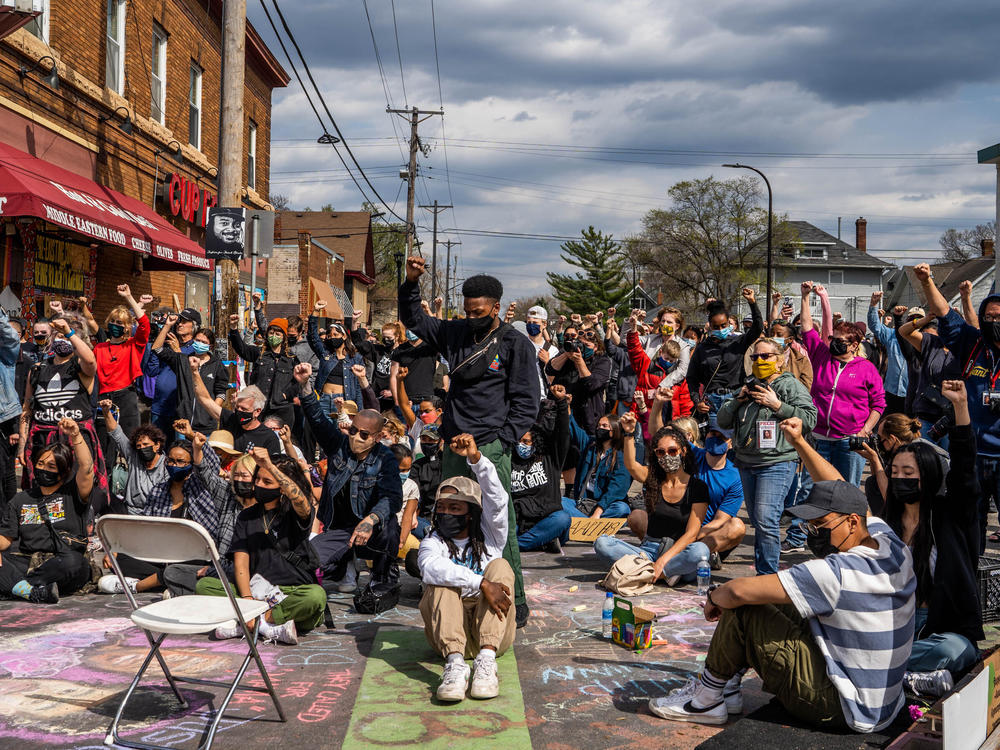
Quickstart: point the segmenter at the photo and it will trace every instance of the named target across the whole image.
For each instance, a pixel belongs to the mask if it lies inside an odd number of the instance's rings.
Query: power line
[[[405,80],[401,58],[400,46],[395,6],[395,0],[391,0],[392,15],[393,21],[393,25],[397,55],[399,66],[400,75],[405,108],[409,108],[405,85]]]
[[[296,51],[302,63],[304,69],[337,135],[341,139],[341,143],[359,172],[381,204],[391,213],[398,218],[402,219],[385,201],[368,178],[363,169],[351,150],[344,135],[337,124],[316,82],[296,40],[289,27],[277,1],[272,1],[284,29]],[[365,195],[366,202],[369,199]],[[361,191],[363,196],[365,191]]]
[[[439,106],[442,111],[444,110],[443,101],[443,90],[441,77],[439,56],[438,49],[438,39],[436,29],[436,18],[434,0],[430,0],[434,56],[439,96]],[[449,197],[449,202],[453,205],[455,203],[452,190],[450,167],[448,158],[447,143],[445,135],[445,119],[442,114],[441,125],[441,140],[445,166],[445,174]],[[454,218],[454,210],[452,215]]]
[[[381,58],[377,43],[373,25],[366,0],[362,0],[366,18],[368,25],[378,68],[388,108],[389,107],[394,107],[391,91]],[[405,156],[402,146],[402,140],[394,118],[389,118],[394,132],[394,139],[399,149],[401,158],[405,161]]]

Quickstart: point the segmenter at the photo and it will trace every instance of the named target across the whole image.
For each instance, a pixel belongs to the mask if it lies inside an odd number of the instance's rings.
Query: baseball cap
[[[926,314],[924,309],[918,306],[915,306],[908,309],[905,318],[907,321],[918,318],[923,318]]]
[[[482,508],[482,491],[480,485],[475,481],[467,477],[460,476],[450,478],[442,481],[435,495],[435,502],[443,497],[452,500],[458,500],[473,504]]]
[[[191,321],[195,323],[197,327],[201,327],[202,321],[201,314],[193,308],[185,308],[177,315],[181,319]]]
[[[816,483],[804,503],[790,507],[785,512],[803,520],[813,520],[821,517],[829,513],[856,514],[863,517],[867,515],[868,509],[868,503],[865,494],[857,487],[843,480],[824,480]]]
[[[720,427],[716,415],[709,415],[707,423],[707,431],[713,431],[718,432],[728,439],[730,439],[733,434],[733,430],[727,430]]]
[[[435,441],[440,440],[440,433],[438,425],[434,424],[424,426],[419,435],[420,438],[426,437],[431,438]]]
[[[548,317],[548,312],[542,307],[537,305],[531,307],[528,311],[526,317],[530,318],[534,317],[542,320],[547,321]]]

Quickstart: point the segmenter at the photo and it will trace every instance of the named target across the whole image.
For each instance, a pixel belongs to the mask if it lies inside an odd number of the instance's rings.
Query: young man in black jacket
[[[712,299],[707,306],[710,330],[693,352],[688,369],[687,380],[691,398],[695,404],[696,415],[716,414],[721,405],[741,389],[744,379],[744,356],[750,345],[759,338],[763,330],[763,319],[752,288],[743,288],[742,295],[749,305],[753,322],[744,333],[736,336],[729,322],[729,314],[724,304]]]
[[[528,339],[510,326],[501,326],[500,305],[504,287],[497,279],[484,275],[469,277],[462,286],[466,319],[445,321],[427,315],[421,308],[418,281],[425,271],[425,259],[411,255],[406,264],[406,279],[398,291],[400,318],[404,325],[445,357],[449,364],[451,385],[446,398],[441,431],[447,445],[453,437],[467,432],[473,436],[480,450],[495,466],[504,488],[510,493],[511,451],[536,420],[540,401],[540,388],[534,347]],[[516,531],[514,504],[510,501],[508,538],[503,554],[515,572],[515,593],[516,618],[520,627],[527,619],[528,611],[524,593]],[[442,463],[442,477],[470,476],[466,461],[445,447]]]

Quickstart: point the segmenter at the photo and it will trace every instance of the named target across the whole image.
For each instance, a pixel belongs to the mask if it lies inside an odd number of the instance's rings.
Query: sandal
[[[988,540],[991,543],[996,544],[1000,544],[1000,531],[996,531],[989,535]]]

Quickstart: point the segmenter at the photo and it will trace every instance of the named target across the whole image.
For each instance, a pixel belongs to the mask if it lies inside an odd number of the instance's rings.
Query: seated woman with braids
[[[480,451],[471,435],[462,433],[451,440],[450,450],[464,459],[479,483],[465,476],[445,479],[437,489],[432,529],[422,541],[418,553],[418,561],[425,589],[419,606],[428,641],[447,661],[436,695],[439,701],[456,702],[465,698],[472,672],[470,696],[479,699],[493,698],[500,693],[496,657],[503,654],[513,643],[516,623],[511,608],[514,574],[510,565],[502,556],[508,533],[508,495],[499,478],[496,468]],[[472,670],[464,660],[475,656]]]

